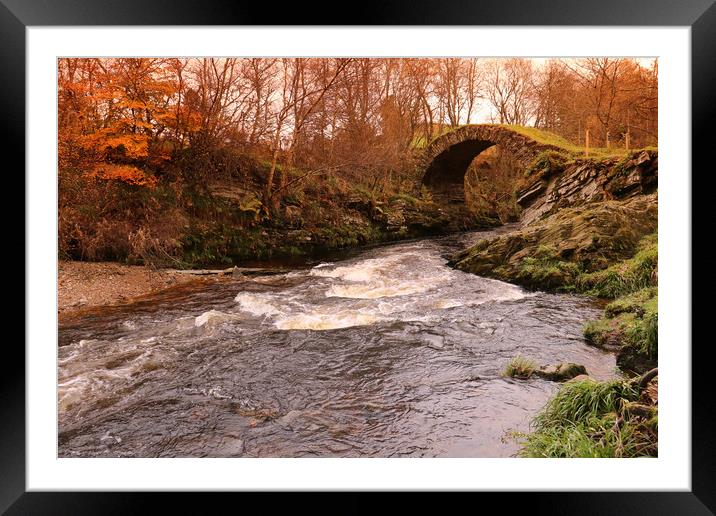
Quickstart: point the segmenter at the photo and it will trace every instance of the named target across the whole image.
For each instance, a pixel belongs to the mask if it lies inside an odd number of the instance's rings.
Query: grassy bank
[[[556,395],[533,421],[533,432],[525,436],[521,455],[528,457],[625,457],[658,456],[658,409],[655,383],[639,387],[634,380],[619,380],[601,383],[588,380],[564,385]],[[641,238],[634,257],[614,263],[602,271],[587,273],[581,272],[574,274],[572,283],[560,285],[562,289],[579,292],[612,300],[606,305],[603,318],[585,323],[584,336],[588,343],[617,353],[617,366],[629,375],[643,373],[657,366],[658,344],[658,258],[656,233]]]
[[[605,201],[572,208],[564,208],[547,218],[517,231],[496,238],[481,240],[472,247],[454,256],[450,261],[458,269],[522,285],[528,288],[567,292],[582,291],[597,295],[610,288],[618,288],[615,281],[640,281],[644,278],[633,278],[631,273],[621,273],[618,263],[633,258],[640,248],[642,238],[656,231],[658,211],[656,195],[636,197],[627,201]],[[641,255],[636,259],[641,264]]]
[[[618,380],[600,383],[589,380],[566,383],[543,409],[533,421],[534,431],[524,437],[520,456],[529,457],[570,458],[655,457],[658,453],[658,412],[654,393],[655,383],[651,382],[641,386],[639,382]]]

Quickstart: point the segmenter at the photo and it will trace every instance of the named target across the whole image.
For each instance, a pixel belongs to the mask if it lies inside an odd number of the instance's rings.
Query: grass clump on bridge
[[[561,136],[549,131],[535,127],[511,124],[463,124],[452,127],[448,126],[441,127],[434,135],[431,140],[426,139],[425,136],[416,136],[411,143],[411,148],[416,149],[422,149],[426,148],[436,139],[446,134],[471,125],[478,125],[502,127],[529,138],[542,145],[550,145],[563,150],[567,153],[574,156],[584,156],[586,148],[582,145],[576,144]],[[596,147],[590,147],[588,154],[593,157],[606,157],[621,156],[630,152],[623,148],[619,147],[604,148]]]
[[[582,145],[578,145],[554,133],[534,127],[530,127],[518,125],[500,124],[505,127],[530,138],[541,144],[556,146],[575,156],[584,156],[586,148]],[[602,148],[596,147],[590,147],[587,154],[591,157],[603,158],[608,157],[621,156],[630,152],[623,148],[619,147]]]
[[[530,138],[541,144],[548,145],[552,145],[563,149],[570,152],[575,151],[584,150],[583,147],[579,147],[563,137],[549,131],[533,127],[509,124],[497,124],[503,127],[507,128],[517,133]]]

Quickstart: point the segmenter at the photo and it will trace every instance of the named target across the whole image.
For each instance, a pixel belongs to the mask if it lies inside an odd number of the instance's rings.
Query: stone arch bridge
[[[451,204],[465,204],[465,195],[464,184],[466,171],[475,157],[487,149],[495,145],[500,145],[504,151],[510,152],[515,160],[526,169],[540,152],[548,150],[563,150],[557,146],[541,143],[506,126],[487,124],[479,124],[460,127],[433,140],[426,149],[418,164],[419,170],[425,170],[422,182],[431,192],[437,202]]]

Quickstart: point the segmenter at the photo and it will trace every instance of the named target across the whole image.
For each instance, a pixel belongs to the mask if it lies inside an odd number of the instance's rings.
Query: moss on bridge
[[[496,127],[500,127],[511,130],[516,133],[529,138],[541,145],[545,145],[557,147],[565,153],[571,156],[584,156],[585,149],[584,145],[576,144],[557,134],[546,130],[535,127],[512,124],[464,124],[440,132],[428,146],[422,138],[417,147],[422,148],[427,148],[434,142],[443,136],[452,132],[471,126]],[[589,156],[596,157],[609,157],[622,156],[629,152],[633,152],[634,148],[628,151],[621,147],[612,147],[608,148],[600,147],[589,147]]]

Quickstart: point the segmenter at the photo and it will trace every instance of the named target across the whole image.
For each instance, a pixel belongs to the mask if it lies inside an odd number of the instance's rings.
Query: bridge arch
[[[454,204],[465,203],[465,195],[464,184],[466,171],[475,157],[492,146],[498,145],[505,151],[509,152],[517,163],[526,169],[538,154],[546,150],[561,150],[557,146],[541,143],[506,126],[489,124],[477,124],[460,127],[433,140],[426,149],[419,163],[420,169],[424,171],[422,182],[433,194],[434,198],[445,203]]]

